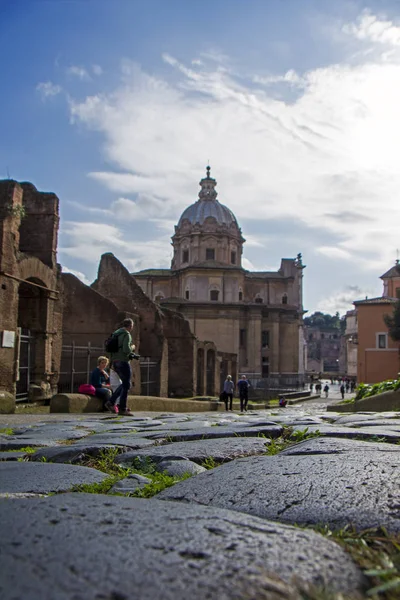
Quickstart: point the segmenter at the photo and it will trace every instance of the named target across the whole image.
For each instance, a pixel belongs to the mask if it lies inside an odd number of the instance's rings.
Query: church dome
[[[177,226],[178,230],[186,219],[193,225],[203,225],[208,216],[214,218],[219,225],[224,225],[228,227],[232,224],[239,228],[235,217],[231,210],[217,200],[217,193],[215,189],[216,184],[216,180],[210,177],[210,167],[207,167],[207,176],[200,181],[201,189],[199,193],[199,199],[194,203],[185,209],[180,218]]]

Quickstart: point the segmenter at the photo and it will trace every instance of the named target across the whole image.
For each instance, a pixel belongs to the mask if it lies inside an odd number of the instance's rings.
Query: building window
[[[282,297],[282,304],[287,304],[288,301],[287,294],[284,294]]]
[[[239,302],[243,301],[243,292],[241,291],[239,291]]]
[[[211,290],[210,293],[210,300],[213,301],[218,301],[219,297],[219,291],[217,290]]]
[[[239,344],[240,348],[245,348],[246,346],[246,329],[240,329],[239,332]]]
[[[160,302],[164,299],[164,296],[160,293],[155,296],[155,302],[159,303]]]
[[[215,249],[213,248],[206,248],[206,260],[215,260]]]
[[[189,300],[190,293],[189,290],[186,290],[185,293],[185,299],[188,300]]]
[[[235,265],[236,263],[236,253],[235,251],[231,251],[231,264]]]
[[[387,334],[385,333],[381,333],[383,334],[377,334],[377,346],[379,349],[383,349],[387,348]]]
[[[267,378],[269,375],[269,364],[268,359],[263,358],[262,361],[262,374],[261,372],[262,378]]]
[[[264,330],[263,329],[261,339],[262,337],[262,348],[268,348],[269,346],[269,332],[268,330]]]
[[[182,262],[185,263],[189,262],[189,251],[187,250],[183,250],[182,257]]]
[[[263,303],[263,300],[258,294],[255,299],[255,303]]]

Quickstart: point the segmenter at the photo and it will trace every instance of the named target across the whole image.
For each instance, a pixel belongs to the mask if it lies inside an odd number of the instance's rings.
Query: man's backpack
[[[117,353],[119,349],[119,335],[117,335],[113,333],[110,337],[106,339],[105,344],[105,350],[106,352],[111,354],[113,353]]]

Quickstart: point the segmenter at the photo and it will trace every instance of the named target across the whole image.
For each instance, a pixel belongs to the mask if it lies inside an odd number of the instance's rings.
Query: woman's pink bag
[[[96,390],[94,386],[89,384],[81,384],[78,389],[78,393],[88,395],[93,395],[93,397],[96,393]]]

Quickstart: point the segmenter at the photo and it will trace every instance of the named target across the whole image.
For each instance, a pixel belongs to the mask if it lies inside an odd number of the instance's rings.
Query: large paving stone
[[[20,436],[0,436],[0,450],[18,450],[29,446],[31,447],[55,446],[56,442],[53,441],[46,438],[42,438],[34,437],[33,438]]]
[[[282,434],[283,429],[280,425],[260,426],[247,427],[242,425],[236,425],[220,427],[221,426],[201,427],[185,431],[170,430],[157,432],[142,432],[140,436],[152,439],[166,439],[172,442],[221,438],[246,437],[255,437],[263,435],[274,439]]]
[[[155,441],[145,438],[134,433],[128,434],[114,433],[106,433],[102,434],[94,434],[87,437],[83,440],[78,441],[74,444],[76,447],[81,446],[91,446],[97,444],[103,444],[108,445],[121,446],[133,449],[137,449],[146,448],[155,445]]]
[[[145,450],[133,451],[121,454],[117,458],[118,464],[129,466],[136,457],[147,457],[152,460],[162,458],[172,460],[178,458],[185,458],[200,464],[210,456],[218,463],[226,462],[241,457],[262,454],[266,452],[266,445],[270,440],[263,438],[254,438],[236,437],[234,438],[210,439],[185,442],[176,442],[150,448]]]
[[[46,493],[66,491],[70,490],[75,485],[95,483],[99,483],[105,479],[107,475],[94,469],[80,466],[60,464],[52,464],[32,462],[0,462],[0,492],[3,493]]]
[[[29,460],[35,462],[44,460],[53,463],[68,463],[75,464],[81,462],[88,456],[96,457],[102,452],[116,448],[117,447],[110,444],[89,444],[91,443],[76,445],[59,446],[50,448],[43,448],[29,455]],[[128,447],[118,446],[118,450],[127,451],[131,449]]]
[[[205,468],[192,461],[188,460],[169,460],[165,459],[157,463],[157,470],[166,474],[173,477],[182,477],[186,475],[194,476],[206,471]]]
[[[296,524],[312,524],[325,523],[334,528],[340,528],[350,523],[361,529],[382,525],[391,531],[400,532],[400,448],[396,453],[371,449],[365,441],[366,451],[346,452],[345,457],[341,454],[331,452],[322,454],[315,453],[316,441],[302,443],[302,455],[287,454],[239,459],[180,483],[160,493],[156,498],[182,501],[221,507],[273,520]],[[307,443],[314,452],[306,454]]]
[[[198,600],[217,598],[223,600],[301,600],[297,585],[292,581],[295,574],[301,581],[356,599],[366,585],[364,577],[345,552],[333,542],[311,531],[306,531],[219,509],[113,496],[77,494],[65,494],[47,498],[12,500],[0,500],[1,559],[0,564],[0,597],[4,600],[28,598],[32,600],[127,600],[137,598],[141,600],[184,600],[191,598]]]
[[[0,461],[16,461],[20,458],[22,458],[27,455],[25,454],[27,453],[19,451],[1,452],[0,450]]]
[[[371,440],[381,439],[391,443],[395,443],[400,442],[400,431],[398,427],[374,427],[360,427],[358,428],[346,426],[338,426],[334,424],[332,425],[310,426],[308,428],[308,433],[318,432],[322,436],[342,438],[366,440],[366,441]],[[304,431],[304,428],[295,426],[294,431]]]
[[[291,446],[280,452],[279,456],[292,455],[336,454],[359,453],[370,456],[370,452],[380,452],[400,454],[400,448],[392,444],[377,442],[370,442],[347,439],[343,439],[330,437],[317,437]]]

